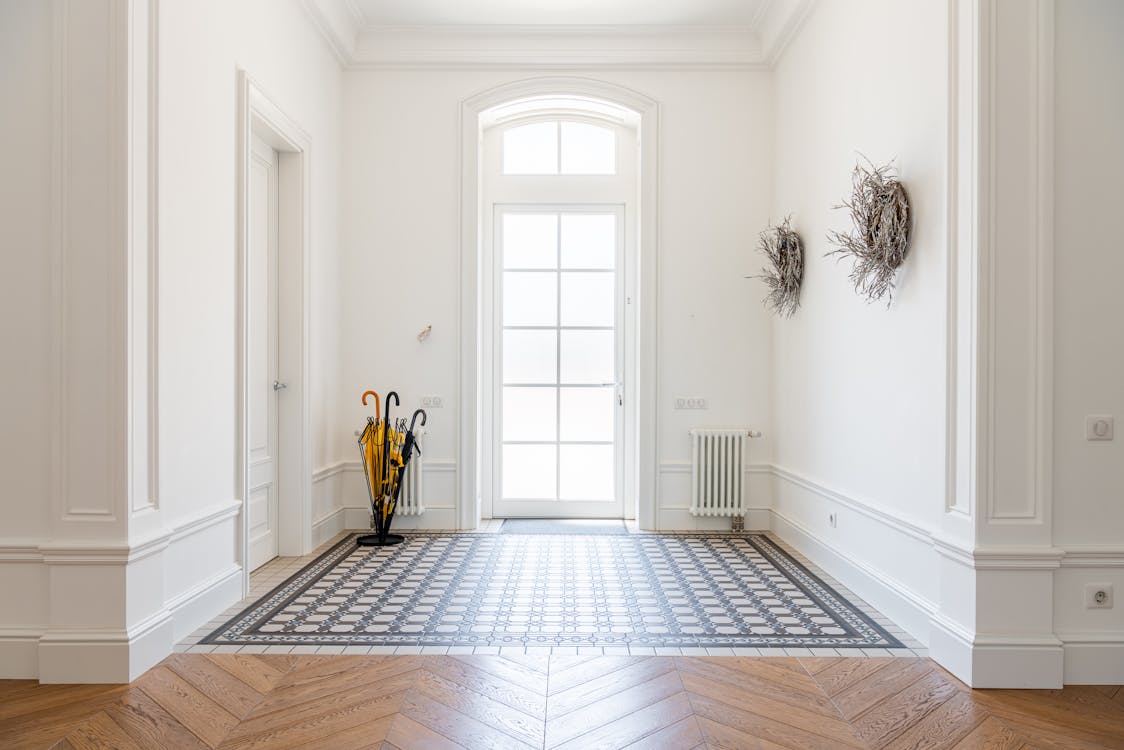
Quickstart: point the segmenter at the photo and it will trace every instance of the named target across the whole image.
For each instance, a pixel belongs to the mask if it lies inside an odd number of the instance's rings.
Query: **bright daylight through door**
[[[507,511],[519,515],[574,515],[618,513],[618,457],[621,396],[619,383],[620,357],[616,343],[620,301],[616,273],[620,252],[618,211],[543,212],[500,208],[499,235],[502,258],[501,378],[501,499]]]
[[[492,296],[492,437],[493,515],[497,517],[623,517],[625,379],[627,199],[611,200],[626,180],[618,173],[618,130],[588,123],[551,120],[509,127],[495,141],[496,184],[491,192]]]

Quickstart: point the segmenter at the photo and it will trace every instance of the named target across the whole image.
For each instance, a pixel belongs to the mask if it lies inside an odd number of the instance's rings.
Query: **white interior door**
[[[277,479],[278,421],[278,304],[278,153],[255,136],[253,140],[250,170],[249,255],[249,331],[248,354],[249,414],[249,500],[248,509],[250,570],[255,569],[278,555],[278,483]]]
[[[497,206],[494,222],[494,251],[493,413],[494,517],[623,517],[623,389],[624,375],[623,210],[618,206],[561,206]]]

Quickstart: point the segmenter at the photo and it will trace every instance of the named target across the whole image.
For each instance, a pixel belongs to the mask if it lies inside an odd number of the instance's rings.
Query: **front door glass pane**
[[[500,250],[503,270],[497,270],[499,308],[502,385],[499,389],[499,417],[500,501],[568,502],[615,502],[618,491],[617,443],[619,428],[617,325],[620,304],[616,271],[619,239],[618,215],[613,212],[501,212]],[[564,509],[544,506],[541,515],[565,514]]]

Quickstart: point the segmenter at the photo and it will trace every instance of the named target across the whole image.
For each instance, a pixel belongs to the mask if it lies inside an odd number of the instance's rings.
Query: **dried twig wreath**
[[[873,303],[889,293],[892,302],[895,273],[904,261],[908,250],[910,238],[910,210],[908,197],[902,184],[898,181],[892,164],[876,167],[868,159],[865,164],[857,163],[852,175],[852,197],[834,208],[846,208],[850,210],[853,227],[852,233],[829,232],[827,240],[838,248],[826,254],[853,258],[854,263],[850,276],[857,292]]]
[[[768,260],[769,265],[762,268],[762,274],[753,278],[761,278],[770,290],[762,302],[777,314],[784,317],[791,317],[799,306],[800,287],[802,282],[804,263],[803,245],[799,236],[790,226],[790,217],[786,217],[783,223],[777,226],[770,226],[760,233],[758,249]]]

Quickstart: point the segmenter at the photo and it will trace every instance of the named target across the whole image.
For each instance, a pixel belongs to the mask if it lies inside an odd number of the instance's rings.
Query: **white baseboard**
[[[168,655],[174,643],[172,618],[168,610],[161,610],[146,620],[127,630],[116,629],[71,631],[48,630],[39,638],[38,661],[38,679],[42,684],[99,683],[117,684],[131,682]]]
[[[456,508],[428,506],[423,514],[419,516],[394,516],[392,527],[399,530],[422,530],[447,531],[456,529]],[[371,522],[370,510],[366,507],[360,507],[348,506],[340,509],[342,525],[339,530],[360,530],[369,529]],[[325,539],[331,538],[330,534]]]
[[[1029,637],[1014,635],[972,635],[939,614],[933,617],[931,624],[930,656],[960,680],[973,688],[1047,689],[1060,688],[1063,682],[1063,660],[1066,656],[1060,641],[1051,637]]]
[[[851,552],[840,549],[820,537],[805,526],[773,509],[771,529],[778,537],[825,570],[829,571],[833,577],[922,643],[928,645],[930,620],[936,611],[936,604],[886,573],[861,562]]]
[[[1063,680],[1066,685],[1115,685],[1124,684],[1124,633],[1063,633],[1057,634],[1063,643],[1064,661],[1064,671]]]
[[[177,642],[190,634],[214,617],[216,613],[221,612],[242,598],[242,568],[238,565],[234,565],[169,601],[166,606],[172,616],[174,627],[174,637]]]
[[[313,523],[312,541],[314,549],[332,538],[348,527],[346,523],[346,508],[337,508]]]
[[[972,652],[972,676],[967,682],[972,688],[1057,689],[1063,686],[1064,651],[1061,642],[1056,639],[1021,638],[1017,636],[977,636]]]
[[[731,518],[722,516],[706,517],[693,515],[688,507],[664,507],[659,509],[657,516],[658,530],[662,532],[719,531],[729,531],[731,527]],[[771,514],[770,508],[749,508],[745,515],[745,529],[749,531],[756,530],[760,531],[769,530]]]
[[[972,669],[973,651],[971,634],[964,632],[956,623],[936,612],[930,621],[930,638],[928,644],[930,657],[963,682],[970,685],[972,680]]]
[[[19,628],[0,628],[0,679],[36,679],[39,673],[38,658],[39,642],[43,629]]]

